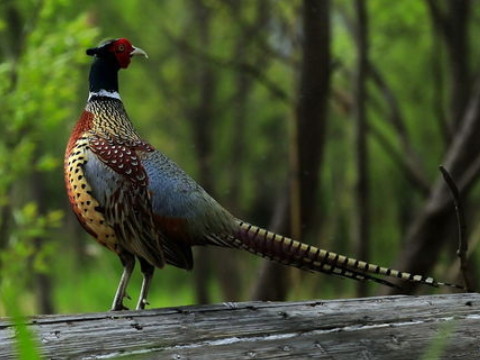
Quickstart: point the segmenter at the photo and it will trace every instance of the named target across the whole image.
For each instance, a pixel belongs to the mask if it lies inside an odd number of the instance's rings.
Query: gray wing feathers
[[[236,224],[232,215],[220,205],[200,186],[176,164],[162,153],[157,151],[144,154],[142,162],[149,178],[149,187],[152,199],[153,212],[157,215],[169,218],[181,218],[186,220],[187,231],[191,234],[194,244],[219,244],[218,240],[212,241],[218,235],[232,234],[233,228]],[[223,247],[231,244],[222,243]]]
[[[97,210],[104,214],[107,224],[114,229],[120,246],[134,254],[142,257],[155,266],[162,267],[164,263],[160,232],[154,227],[148,189],[132,185],[124,176],[115,172],[101,161],[91,151],[87,149],[87,161],[84,166],[85,174],[88,182],[92,188],[92,196],[98,201],[102,208]]]

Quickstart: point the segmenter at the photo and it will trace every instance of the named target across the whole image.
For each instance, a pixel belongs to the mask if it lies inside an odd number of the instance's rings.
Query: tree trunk
[[[232,133],[231,158],[229,162],[229,182],[230,188],[227,203],[227,208],[238,216],[242,217],[240,209],[241,196],[242,174],[244,170],[244,165],[246,126],[251,119],[247,116],[247,109],[254,79],[244,72],[238,70],[235,74],[235,91],[232,101],[233,129]],[[268,23],[269,15],[267,2],[261,1],[257,3],[255,17],[251,23],[246,23],[242,17],[245,11],[241,11],[245,5],[241,2],[234,1],[226,3],[230,6],[233,19],[238,23],[240,33],[235,46],[232,58],[241,63],[251,63],[254,68],[261,72],[269,58],[262,55],[255,58],[247,56],[250,43],[265,27]],[[238,301],[242,292],[240,271],[238,262],[240,253],[231,251],[227,257],[220,255],[215,264],[225,301]]]
[[[357,49],[357,54],[354,84],[354,99],[353,110],[355,129],[355,143],[356,169],[357,177],[355,191],[355,217],[356,221],[354,231],[357,258],[368,262],[370,242],[369,228],[370,224],[369,207],[368,163],[367,124],[366,103],[368,98],[366,84],[368,69],[368,18],[365,0],[356,0],[355,5],[355,9],[357,20],[355,42]],[[365,296],[368,294],[368,287],[366,283],[357,283],[357,296]]]
[[[319,186],[319,175],[324,148],[327,119],[327,111],[330,88],[330,70],[331,66],[330,47],[330,0],[303,0],[303,54],[300,72],[300,81],[298,91],[298,100],[296,112],[297,120],[298,172],[300,203],[300,217],[301,230],[310,229],[317,220],[313,217],[317,204],[316,197]]]
[[[427,0],[427,4],[432,18],[433,23],[439,33],[445,41],[449,63],[450,85],[450,108],[451,124],[454,129],[458,128],[464,116],[470,91],[470,73],[468,61],[469,56],[468,37],[468,28],[470,13],[470,0],[445,0],[447,10],[441,11],[441,2],[434,0]]]
[[[38,309],[39,312],[43,314],[50,314],[54,313],[53,292],[53,280],[50,273],[39,272],[36,268],[32,268],[34,288],[35,291]],[[43,217],[46,213],[46,206],[47,196],[45,184],[45,177],[36,170],[31,177],[31,184],[32,198],[38,206],[38,214]],[[34,239],[35,251],[32,255],[33,258],[37,256],[43,249],[47,240],[46,238],[38,236]]]
[[[190,114],[190,119],[192,122],[193,140],[196,151],[199,175],[200,182],[207,192],[213,193],[214,186],[211,167],[212,147],[212,121],[214,117],[214,101],[216,94],[216,77],[211,65],[205,62],[201,62],[193,75],[196,76],[196,82],[199,88],[197,105],[192,110]],[[195,285],[197,302],[201,304],[210,302],[208,287],[211,271],[210,262],[210,251],[203,247],[195,248]],[[209,49],[211,41],[211,16],[210,9],[205,5],[203,1],[196,0],[192,1],[194,22],[199,41],[201,45],[204,49]],[[192,76],[192,69],[188,69],[188,76]]]
[[[316,207],[315,197],[319,186],[319,174],[324,145],[327,116],[327,104],[330,88],[330,0],[303,0],[303,54],[300,72],[300,81],[298,87],[298,97],[295,118],[296,122],[290,151],[292,159],[291,164],[292,179],[290,195],[280,199],[270,228],[279,233],[294,237],[299,241],[303,236],[303,229],[310,229],[314,223],[312,215]],[[286,267],[267,261],[263,266],[259,279],[255,285],[252,297],[253,299],[282,301],[286,299],[290,285],[290,276],[289,271]]]
[[[449,36],[446,37],[447,49],[450,61],[451,77],[451,114],[453,122],[458,126],[463,118],[470,92],[470,78],[468,61],[469,57],[468,38],[468,28],[470,12],[470,0],[449,0],[447,12],[450,16],[449,21],[450,25],[448,29]]]
[[[241,192],[242,166],[244,157],[245,137],[245,131],[246,125],[250,119],[247,116],[247,106],[254,83],[253,77],[242,71],[235,72],[235,93],[232,100],[233,130],[234,137],[232,143],[230,170],[230,178],[229,182],[230,186],[229,196],[230,202],[234,207],[238,207],[240,200]],[[264,30],[269,20],[268,3],[264,1],[259,1],[257,5],[255,18],[252,24],[244,24],[236,44],[233,57],[237,62],[243,64],[249,63],[261,73],[270,59],[262,54],[253,58],[247,55],[247,46],[258,33]],[[229,3],[232,7],[231,11],[235,13],[234,16],[236,21],[240,22],[240,17],[242,6],[241,2],[234,1]]]

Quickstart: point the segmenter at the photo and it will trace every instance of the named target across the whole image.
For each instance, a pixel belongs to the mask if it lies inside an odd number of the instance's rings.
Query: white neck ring
[[[89,92],[88,100],[91,100],[92,97],[104,97],[120,100],[122,99],[117,91],[111,91],[103,90],[103,89],[97,92]]]

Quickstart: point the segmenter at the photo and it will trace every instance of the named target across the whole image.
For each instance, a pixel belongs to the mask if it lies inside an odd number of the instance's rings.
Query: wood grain
[[[62,315],[39,316],[28,319],[29,327],[37,334],[39,346],[47,359],[231,359],[390,359],[480,359],[480,294],[450,294],[427,296],[392,296],[344,300],[273,303],[263,302],[248,302],[133,311]],[[14,328],[8,319],[0,319],[0,359],[14,359]]]

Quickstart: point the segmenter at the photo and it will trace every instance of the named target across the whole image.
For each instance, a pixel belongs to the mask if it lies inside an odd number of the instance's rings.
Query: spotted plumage
[[[220,205],[175,163],[142,139],[135,130],[126,112],[118,92],[118,71],[122,68],[127,68],[133,55],[146,55],[143,50],[133,47],[127,39],[110,40],[96,48],[87,50],[87,54],[95,57],[90,72],[90,93],[85,109],[73,130],[65,153],[65,179],[68,196],[73,210],[81,224],[98,242],[117,254],[122,262],[124,269],[112,306],[113,311],[124,309],[123,301],[136,258],[140,263],[144,279],[136,308],[144,309],[154,270],[168,264],[191,270],[193,263],[191,247],[195,245],[212,245],[245,249],[250,252],[279,262],[306,270],[327,273],[357,280],[368,280],[391,286],[390,281],[377,277],[383,275],[434,286],[458,286],[438,282],[431,278],[407,273],[357,260],[293,240],[239,220]]]
[[[97,210],[101,207],[98,202],[92,195],[92,189],[86,178],[84,168],[88,160],[88,141],[87,132],[93,117],[91,113],[84,112],[81,117],[73,133],[67,148],[65,159],[65,177],[67,192],[72,208],[79,221],[86,230],[101,244],[113,251],[117,252],[116,245],[115,233],[113,229],[105,223],[105,219],[102,213]]]

